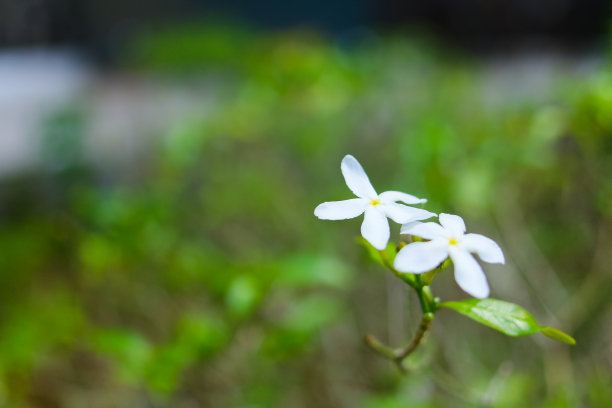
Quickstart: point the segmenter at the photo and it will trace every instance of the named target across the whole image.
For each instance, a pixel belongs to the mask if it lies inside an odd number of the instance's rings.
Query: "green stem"
[[[369,334],[364,337],[364,340],[368,346],[378,353],[387,358],[393,360],[396,354],[394,349],[386,345],[379,340],[372,334]]]
[[[435,313],[437,309],[437,304],[434,298],[430,288],[427,284],[417,289],[417,293],[419,297],[419,301],[420,301],[423,313]]]

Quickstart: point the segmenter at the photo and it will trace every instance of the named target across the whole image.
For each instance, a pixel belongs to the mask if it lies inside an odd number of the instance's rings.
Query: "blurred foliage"
[[[48,407],[335,407],[612,406],[609,290],[611,285],[606,258],[612,239],[612,71],[608,65],[589,78],[558,77],[557,92],[536,100],[512,98],[511,89],[520,86],[521,78],[512,78],[510,88],[490,79],[486,66],[401,37],[371,38],[339,46],[310,33],[259,34],[240,29],[191,27],[155,31],[133,42],[125,65],[142,76],[168,77],[187,82],[207,77],[215,100],[199,117],[175,125],[132,178],[104,176],[88,165],[81,148],[87,136],[88,110],[70,107],[50,119],[44,133],[43,170],[1,180],[0,199],[0,405]],[[419,307],[409,299],[394,308],[401,284],[367,259],[355,241],[360,221],[329,223],[316,220],[311,211],[320,202],[351,197],[339,173],[340,159],[348,152],[360,159],[379,190],[398,189],[428,198],[431,210],[461,213],[472,230],[484,232],[500,241],[510,263],[505,269],[487,269],[494,295],[532,309],[539,321],[573,333],[579,344],[572,349],[544,339],[509,339],[469,321],[441,313],[425,348],[412,364],[415,373],[403,378],[360,343],[368,331],[395,339],[408,339],[416,323],[409,310]],[[438,278],[433,290],[447,301],[463,296],[448,279]]]

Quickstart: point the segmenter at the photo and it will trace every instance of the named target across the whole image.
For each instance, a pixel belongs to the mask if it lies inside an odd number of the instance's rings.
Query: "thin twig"
[[[381,355],[393,361],[398,367],[402,373],[406,373],[407,371],[402,362],[413,352],[417,349],[424,339],[430,328],[434,316],[433,313],[425,313],[422,318],[413,338],[409,344],[405,347],[395,349],[388,346],[383,343],[374,336],[370,334],[365,336],[364,340],[368,346]]]
[[[433,313],[425,313],[422,318],[418,328],[410,344],[406,348],[397,350],[396,360],[402,360],[409,356],[423,341],[425,336],[428,332],[431,326],[433,318]]]

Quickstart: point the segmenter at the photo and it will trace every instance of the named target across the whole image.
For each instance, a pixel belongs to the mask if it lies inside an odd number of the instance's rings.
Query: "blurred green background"
[[[520,94],[533,86],[520,75],[496,75],[495,68],[429,41],[389,35],[343,45],[306,30],[269,34],[223,26],[179,26],[142,35],[129,44],[121,62],[123,78],[192,89],[197,102],[179,122],[173,123],[130,163],[118,165],[111,158],[91,160],[92,92],[59,107],[45,120],[38,166],[13,173],[0,179],[0,406],[13,407],[518,407],[612,407],[612,363],[609,253],[612,243],[612,66],[604,57],[597,68],[581,73],[560,70],[546,75],[547,91]],[[494,297],[518,303],[532,312],[542,324],[556,326],[576,337],[573,348],[538,335],[514,340],[446,310],[440,312],[426,344],[411,359],[412,374],[405,376],[362,344],[367,332],[397,346],[408,340],[419,321],[418,302],[399,280],[368,259],[365,249],[356,244],[360,221],[326,222],[315,219],[312,211],[319,202],[351,198],[338,168],[343,155],[351,153],[361,161],[378,191],[401,190],[429,199],[428,210],[462,214],[470,231],[486,234],[501,244],[508,262],[504,267],[485,265]],[[447,270],[433,284],[434,293],[446,301],[465,298]]]

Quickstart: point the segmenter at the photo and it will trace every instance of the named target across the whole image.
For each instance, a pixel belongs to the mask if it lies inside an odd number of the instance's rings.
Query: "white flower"
[[[424,223],[412,223],[402,226],[401,234],[415,235],[430,241],[411,243],[400,250],[395,259],[394,266],[399,272],[407,272],[420,274],[432,270],[450,256],[453,262],[455,279],[458,285],[467,293],[477,298],[485,298],[489,296],[489,287],[483,270],[471,253],[476,253],[484,262],[504,264],[505,260],[501,248],[492,240],[480,234],[465,234],[466,228],[463,220],[460,216],[441,213],[438,217],[441,225],[432,222]]]
[[[405,193],[394,191],[387,191],[378,195],[372,186],[367,175],[357,160],[352,155],[347,155],[342,159],[341,170],[348,187],[358,198],[341,201],[325,202],[315,208],[314,213],[318,218],[328,220],[338,220],[354,218],[365,213],[364,220],[361,227],[361,235],[376,248],[382,250],[386,248],[390,235],[390,229],[387,217],[400,224],[404,224],[415,221],[426,219],[437,215],[428,211],[396,203],[397,200],[408,204],[420,204],[428,201]]]

